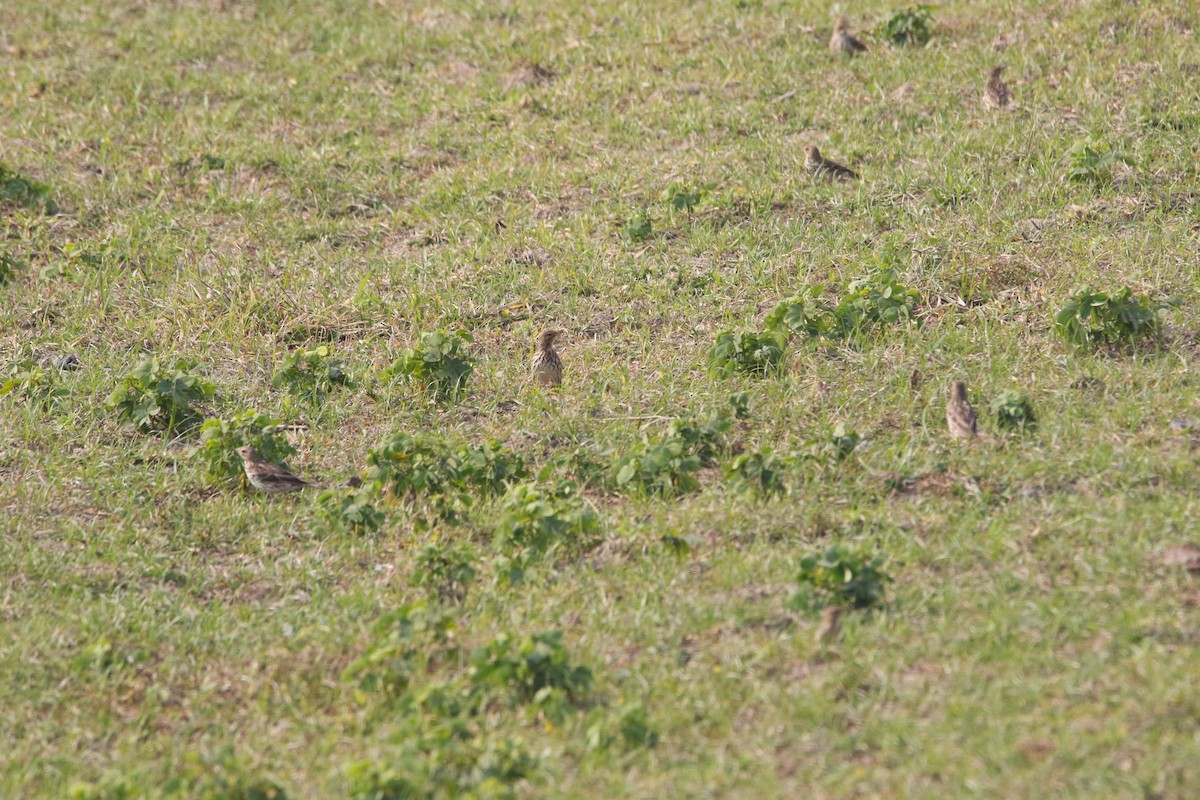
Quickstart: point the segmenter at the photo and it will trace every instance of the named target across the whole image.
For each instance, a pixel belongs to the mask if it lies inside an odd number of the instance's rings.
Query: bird
[[[977,416],[968,399],[966,383],[960,380],[952,382],[951,398],[947,406],[946,413],[947,424],[952,438],[974,438],[977,434]]]
[[[847,30],[848,20],[844,17],[839,17],[835,22],[832,34],[829,43],[829,49],[834,56],[852,56],[859,52],[867,52],[868,48],[857,38]]]
[[[836,178],[840,180],[855,179],[859,177],[857,173],[843,165],[825,158],[821,154],[818,148],[814,145],[808,145],[804,147],[805,157],[805,168],[811,175]]]
[[[841,625],[840,620],[845,608],[838,605],[833,605],[825,608],[822,614],[821,621],[818,627],[814,638],[817,645],[822,646],[834,644],[841,639]]]
[[[555,339],[563,333],[556,329],[545,329],[537,336],[536,350],[532,360],[532,371],[534,379],[539,385],[547,387],[558,387],[562,381],[562,364],[560,356],[554,348]]]
[[[989,73],[982,99],[986,109],[1003,109],[1009,104],[1011,94],[1009,88],[1000,76],[1005,67],[1001,65],[992,68]]]
[[[235,450],[242,459],[246,476],[250,484],[256,488],[269,493],[283,493],[295,491],[313,486],[314,485],[296,476],[283,467],[264,460],[252,446],[244,446]]]

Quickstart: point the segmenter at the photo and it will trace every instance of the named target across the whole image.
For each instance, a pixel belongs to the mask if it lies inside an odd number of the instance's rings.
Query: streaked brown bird
[[[537,339],[535,353],[532,360],[532,371],[534,379],[539,385],[547,387],[556,387],[561,385],[563,372],[561,359],[554,347],[555,339],[561,335],[562,331],[555,329],[548,329],[541,332]]]
[[[951,398],[947,406],[946,414],[947,424],[950,434],[954,438],[974,438],[977,434],[977,415],[969,401],[965,382],[957,380],[952,383]]]
[[[815,634],[815,641],[818,646],[828,646],[841,640],[841,625],[840,621],[845,609],[841,606],[827,606],[822,613],[821,621]]]
[[[1011,92],[1000,76],[1005,67],[1002,65],[994,67],[990,70],[983,94],[983,103],[986,109],[998,110],[1007,107],[1011,97]]]
[[[847,167],[837,162],[824,158],[815,145],[808,145],[804,147],[805,159],[805,168],[810,174],[820,177],[829,177],[841,180],[858,179],[859,175]]]
[[[243,461],[246,476],[251,485],[260,490],[270,493],[286,493],[314,486],[314,485],[296,476],[281,466],[265,461],[253,447],[244,446],[235,450]]]
[[[848,31],[848,21],[846,17],[839,17],[835,22],[829,45],[830,52],[837,56],[852,56],[859,52],[867,52],[868,48],[857,38]]]

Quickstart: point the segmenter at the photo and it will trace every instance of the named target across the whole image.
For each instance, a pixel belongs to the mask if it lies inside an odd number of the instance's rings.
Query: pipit
[[[541,332],[537,339],[536,350],[532,360],[532,371],[534,379],[539,385],[547,387],[556,387],[561,384],[563,371],[561,359],[554,347],[555,340],[563,332],[555,329],[548,329]]]
[[[977,434],[977,416],[968,399],[966,383],[962,381],[954,381],[951,390],[951,398],[947,406],[946,415],[947,423],[950,434],[953,438],[974,438]]]
[[[848,20],[844,17],[840,17],[835,21],[834,28],[829,43],[830,52],[837,56],[852,56],[859,52],[865,52],[869,49],[857,38],[847,30]]]
[[[1001,78],[1001,73],[1006,67],[997,65],[990,70],[983,94],[983,105],[989,109],[1003,109],[1009,104],[1011,94],[1009,88]]]
[[[825,608],[815,635],[815,640],[818,646],[825,646],[833,644],[839,641],[841,636],[841,625],[840,620],[845,608],[841,606],[836,605]]]
[[[852,170],[841,164],[827,159],[822,156],[818,148],[814,145],[804,146],[805,158],[805,168],[810,174],[820,177],[831,177],[841,180],[856,179],[860,176]]]
[[[269,493],[283,493],[300,490],[314,485],[299,478],[281,466],[265,461],[255,449],[249,446],[243,446],[236,451],[243,460],[245,473],[250,484],[256,488]]]

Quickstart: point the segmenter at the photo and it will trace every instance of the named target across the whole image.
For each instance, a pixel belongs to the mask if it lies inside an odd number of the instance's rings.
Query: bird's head
[[[236,449],[236,451],[243,460],[247,462],[253,462],[259,460],[259,456],[257,452],[253,447],[246,445]]]
[[[563,332],[557,329],[545,329],[537,336],[537,349],[544,350],[552,347],[556,340]]]
[[[957,380],[952,383],[951,395],[953,399],[957,401],[967,401],[967,387],[964,381]]]
[[[844,32],[848,27],[848,19],[844,16],[840,16],[835,19],[834,28],[834,32]]]
[[[814,145],[806,145],[803,149],[807,159],[812,160],[818,160],[821,156],[818,147]]]
[[[989,73],[989,77],[994,78],[998,78],[1002,72],[1006,69],[1006,65],[1001,65],[991,68]]]

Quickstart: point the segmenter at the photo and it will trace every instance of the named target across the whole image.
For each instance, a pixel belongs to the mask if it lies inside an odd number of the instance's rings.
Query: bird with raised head
[[[950,399],[947,406],[946,413],[947,424],[950,434],[954,438],[974,438],[977,434],[977,415],[968,399],[966,383],[960,380],[956,380],[952,383]]]
[[[859,175],[847,167],[837,162],[824,158],[816,145],[808,145],[804,147],[805,159],[805,167],[807,172],[815,176],[835,178],[841,180],[858,179]]]
[[[983,103],[986,108],[995,110],[1004,109],[1009,103],[1011,96],[1010,89],[1000,76],[1005,67],[1003,65],[994,67],[990,70],[983,94]]]
[[[829,43],[829,48],[832,54],[840,56],[852,56],[860,52],[867,52],[868,48],[857,38],[848,31],[848,19],[843,16],[836,19]]]
[[[563,332],[556,329],[546,329],[537,336],[535,353],[532,360],[532,371],[534,380],[541,386],[554,387],[561,385],[563,373],[562,361],[554,346],[555,341]]]
[[[252,446],[243,446],[236,450],[243,462],[245,474],[250,484],[260,490],[270,493],[283,493],[295,491],[314,485],[296,476],[283,467],[264,460]]]

